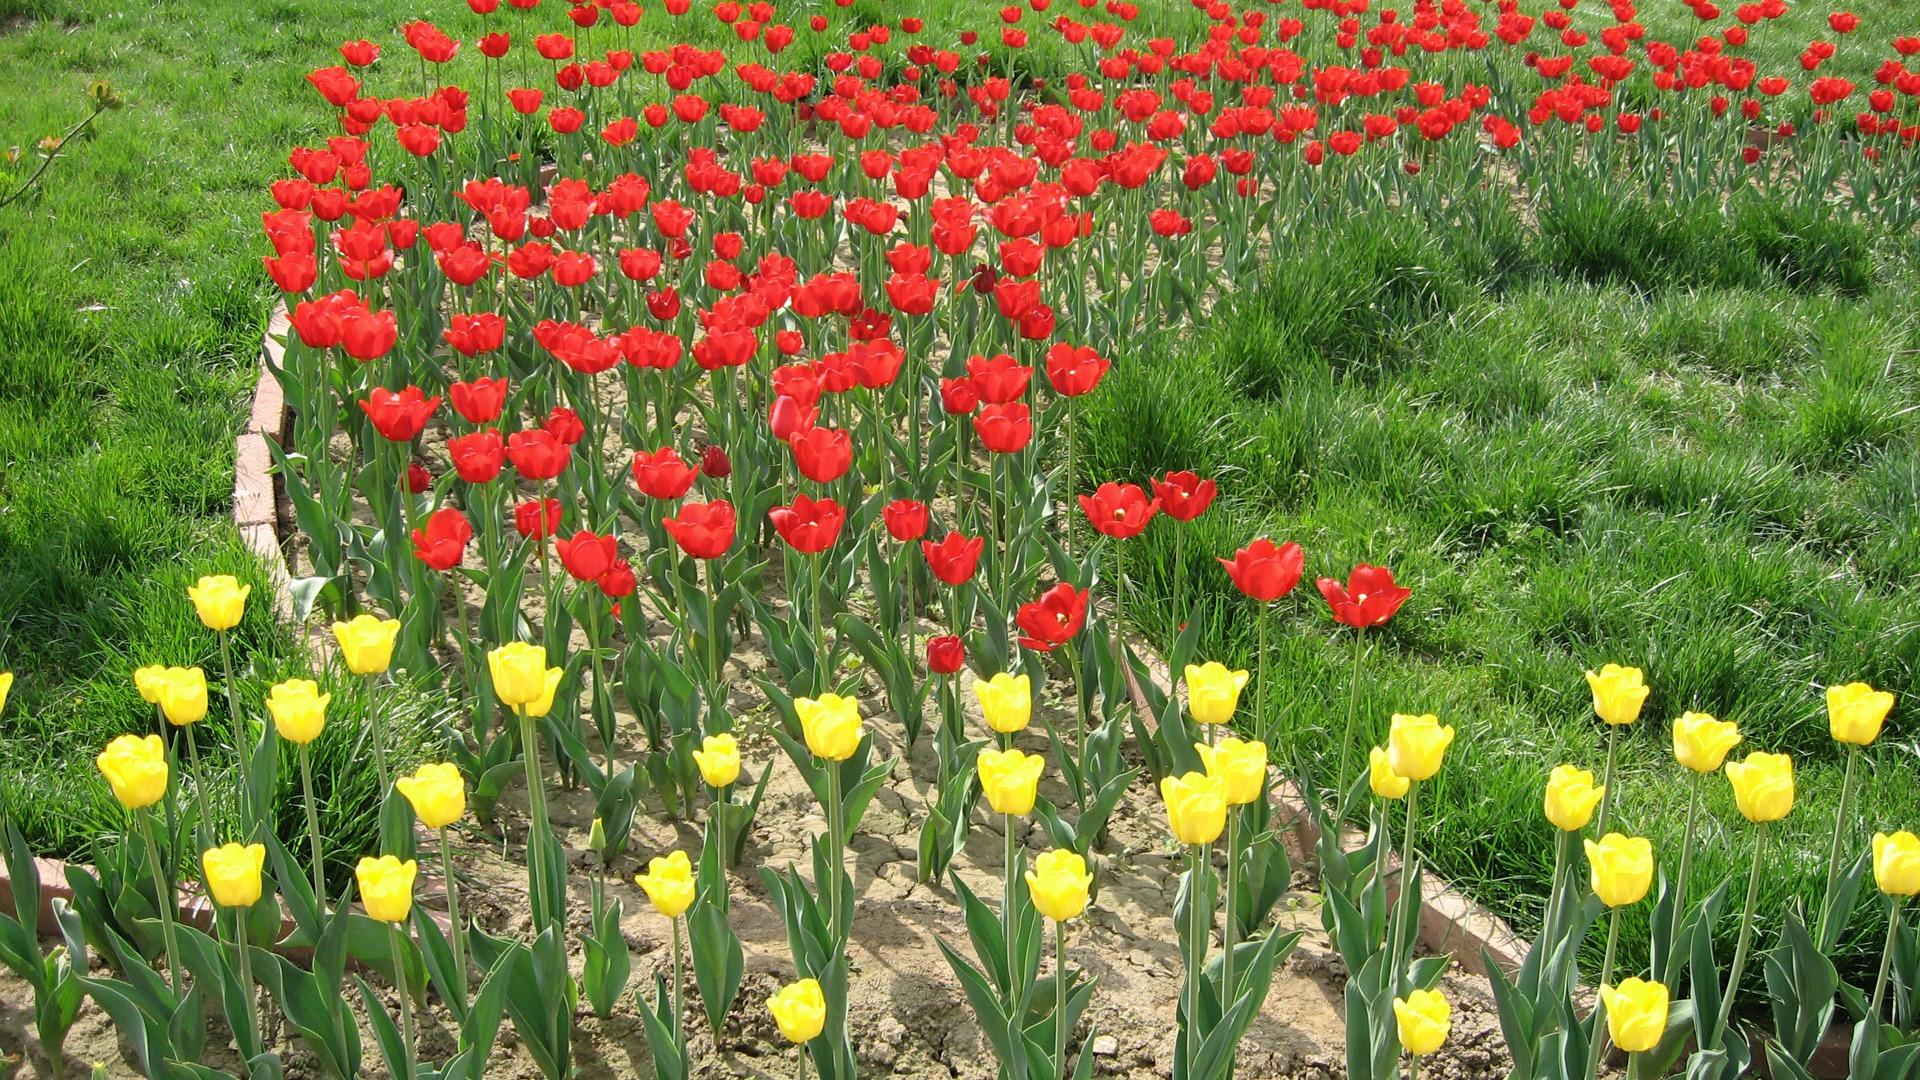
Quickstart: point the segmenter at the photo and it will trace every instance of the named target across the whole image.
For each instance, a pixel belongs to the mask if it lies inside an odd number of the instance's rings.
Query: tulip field
[[[1022,0],[462,0],[119,6],[105,0],[0,0],[1,105],[0,130],[55,123],[68,133],[0,158],[0,853],[0,1075],[292,1078],[1134,1077],[1914,1078],[1920,1069],[1920,797],[1907,703],[1920,670],[1913,230],[1920,221],[1920,11],[1751,0]],[[268,431],[282,568],[237,541],[228,462],[256,388],[281,400]],[[1518,937],[1434,932],[1477,903]]]

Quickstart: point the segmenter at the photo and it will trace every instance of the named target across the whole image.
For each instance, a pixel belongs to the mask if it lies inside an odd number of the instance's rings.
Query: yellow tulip
[[[1203,665],[1186,665],[1185,670],[1190,712],[1198,723],[1213,725],[1225,725],[1230,723],[1235,713],[1241,694],[1249,679],[1247,670],[1231,670],[1217,661],[1210,661]]]
[[[110,742],[96,760],[97,767],[107,780],[117,800],[130,811],[153,805],[163,797],[168,787],[169,770],[163,743],[158,735],[123,735]]]
[[[1001,671],[989,680],[975,682],[973,688],[988,726],[995,732],[1005,734],[1023,731],[1031,720],[1031,685],[1029,677],[1024,674],[1015,676]]]
[[[176,668],[167,668],[154,684],[160,707],[168,722],[175,726],[184,726],[199,722],[206,717],[208,708],[208,691],[203,671],[199,668]]]
[[[13,672],[0,672],[0,712],[3,712],[15,678]]]
[[[984,749],[978,755],[977,768],[982,790],[996,814],[1019,816],[1031,813],[1036,800],[1038,781],[1045,767],[1045,759],[1038,755],[1028,755],[1017,749],[1000,750]]]
[[[1614,1044],[1625,1052],[1636,1053],[1650,1050],[1658,1044],[1666,1031],[1669,1007],[1669,993],[1667,987],[1660,982],[1628,977],[1616,987],[1601,984],[1599,991],[1606,1010],[1608,1030]]]
[[[1588,770],[1580,770],[1571,765],[1564,764],[1555,767],[1550,775],[1545,794],[1545,816],[1559,829],[1570,832],[1584,829],[1590,821],[1605,792],[1605,785],[1594,785],[1594,774]]]
[[[397,619],[380,619],[373,615],[364,613],[354,617],[350,622],[336,622],[331,626],[342,656],[350,672],[357,675],[377,674],[388,669],[400,625]]]
[[[464,780],[456,766],[450,763],[427,763],[420,766],[413,775],[400,777],[394,783],[395,788],[408,800],[421,823],[432,829],[440,829],[459,820],[466,810],[466,793]]]
[[[800,698],[795,700],[795,708],[801,721],[806,744],[811,752],[824,760],[845,761],[857,751],[862,735],[862,723],[857,699],[828,692],[817,698]]]
[[[1081,856],[1070,849],[1056,849],[1039,855],[1025,877],[1036,909],[1045,917],[1063,922],[1081,915],[1087,906],[1093,877]]]
[[[229,843],[222,846],[206,850],[202,856],[203,875],[213,902],[222,907],[248,907],[258,901],[262,894],[262,872],[267,850],[260,844],[241,845],[236,843]]]
[[[1450,1033],[1450,1004],[1439,992],[1415,989],[1405,998],[1395,998],[1392,1002],[1397,1024],[1399,1042],[1408,1053],[1416,1057],[1432,1054],[1442,1046]]]
[[[1226,811],[1224,784],[1219,778],[1196,772],[1189,772],[1178,777],[1170,776],[1161,779],[1160,790],[1167,810],[1171,832],[1182,844],[1211,844],[1224,830]]]
[[[273,719],[279,737],[293,744],[307,744],[318,738],[324,727],[326,710],[332,695],[320,693],[316,681],[303,679],[289,679],[273,686],[266,701],[267,708]]]
[[[1649,691],[1645,684],[1642,669],[1609,663],[1603,666],[1600,672],[1586,671],[1585,677],[1592,692],[1594,711],[1602,720],[1611,725],[1631,724],[1637,719]]]
[[[379,922],[397,923],[405,921],[411,910],[413,899],[412,891],[418,868],[414,860],[400,861],[390,854],[378,858],[364,857],[359,860],[355,872],[362,903],[369,918]]]
[[[1876,884],[1883,893],[1894,896],[1912,896],[1920,892],[1920,837],[1909,831],[1901,831],[1893,834],[1876,833],[1872,840],[1873,864]]]
[[[547,657],[544,647],[523,642],[511,642],[488,652],[489,671],[496,698],[511,709],[535,702],[544,694],[547,671]]]
[[[555,667],[546,669],[541,686],[541,693],[537,698],[520,706],[521,714],[528,717],[539,718],[548,715],[554,703],[557,690],[565,675],[564,669]]]
[[[202,622],[210,629],[217,631],[229,630],[240,622],[251,586],[242,586],[233,575],[212,575],[201,577],[197,584],[188,588],[189,595]]]
[[[684,851],[675,850],[665,857],[650,858],[647,872],[636,876],[635,881],[644,889],[653,905],[659,913],[670,918],[679,917],[693,902],[697,891],[692,864]]]
[[[1894,694],[1884,691],[1876,691],[1867,683],[1857,682],[1852,684],[1827,686],[1826,697],[1832,737],[1840,742],[1863,746],[1872,744],[1880,733],[1884,721],[1895,702]]]
[[[1201,744],[1195,747],[1204,764],[1207,773],[1223,781],[1226,804],[1243,805],[1260,799],[1267,776],[1267,748],[1263,742],[1242,740],[1229,737],[1212,746]]]
[[[1411,780],[1420,781],[1428,779],[1438,772],[1443,762],[1445,752],[1454,740],[1455,732],[1451,725],[1440,725],[1434,714],[1414,715],[1394,714],[1391,718],[1388,746],[1389,761],[1394,772]]]
[[[1642,837],[1627,837],[1618,833],[1609,833],[1599,841],[1585,840],[1584,847],[1590,865],[1592,890],[1603,903],[1611,908],[1635,904],[1645,896],[1653,880],[1655,865],[1650,841]]]
[[[1784,754],[1771,754],[1757,751],[1748,755],[1745,761],[1727,764],[1726,773],[1733,787],[1737,805],[1742,814],[1755,823],[1770,822],[1784,818],[1792,808],[1795,792],[1791,757]]]
[[[827,1009],[822,988],[816,979],[808,978],[785,986],[768,998],[768,1007],[782,1035],[791,1042],[803,1044],[818,1036],[824,1028]]]
[[[1393,772],[1388,752],[1384,749],[1376,746],[1369,751],[1369,778],[1371,789],[1376,796],[1387,799],[1396,800],[1406,796],[1412,781]]]
[[[1683,766],[1700,773],[1710,773],[1720,768],[1728,752],[1742,740],[1737,724],[1722,722],[1707,714],[1687,711],[1673,725],[1674,750],[1676,758]]]
[[[159,681],[164,677],[167,670],[166,666],[157,664],[136,668],[133,674],[135,686],[143,700],[149,704],[159,705],[158,687]]]
[[[734,783],[739,776],[741,763],[737,742],[730,733],[704,736],[701,749],[693,751],[692,755],[705,783],[715,788],[724,788]]]

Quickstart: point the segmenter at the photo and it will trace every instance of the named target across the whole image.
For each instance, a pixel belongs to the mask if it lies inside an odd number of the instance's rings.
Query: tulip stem
[[[250,1026],[250,1039],[257,1042],[260,1038],[262,1030],[258,1007],[257,993],[253,979],[249,952],[248,917],[249,908],[237,907],[233,909],[239,981],[247,1004],[247,1020]]]
[[[1617,750],[1619,725],[1609,723],[1607,753],[1603,783],[1602,795],[1596,826],[1596,835],[1605,836],[1611,810],[1615,797],[1615,784],[1614,780]]]
[[[1840,857],[1850,795],[1854,780],[1855,767],[1859,754],[1859,745],[1849,743],[1846,764],[1830,849],[1817,943],[1824,949],[1831,946],[1827,939],[1834,919],[1850,913],[1834,912],[1835,893],[1840,871]]]
[[[1606,1006],[1604,997],[1597,995],[1592,1015],[1594,1030],[1591,1038],[1589,1059],[1585,1075],[1588,1080],[1594,1080],[1607,1042]],[[1599,985],[1604,986],[1611,982],[1621,918],[1621,907],[1613,906],[1610,913],[1610,925]]]
[[[1201,921],[1205,889],[1202,879],[1205,845],[1193,844],[1188,847],[1189,867],[1189,919],[1186,984],[1182,991],[1186,998],[1185,1021],[1187,1076],[1194,1075],[1196,1054],[1203,1037],[1198,1014],[1204,959],[1209,931],[1204,929]]]
[[[1890,967],[1901,919],[1901,907],[1905,897],[1892,895],[1888,922],[1888,928],[1883,947],[1881,960],[1868,1016],[1870,1023],[1879,1024]]]
[[[1714,1036],[1707,1049],[1717,1049],[1728,1025],[1747,959],[1758,899],[1767,823],[1756,823],[1754,848],[1748,888],[1735,955],[1718,1017],[1714,1027]]]
[[[161,861],[158,846],[153,835],[150,809],[142,807],[137,814],[156,888],[157,905],[159,912],[172,992],[177,1000],[182,994],[182,970],[178,960],[179,955],[174,922],[174,899],[169,872]]]
[[[1055,920],[1055,979],[1056,983],[1055,1008],[1055,1080],[1063,1080],[1067,1077],[1066,1066],[1066,1051],[1069,1033],[1067,1018],[1067,974],[1065,964],[1065,923]]]
[[[240,764],[240,776],[238,802],[242,820],[242,831],[251,837],[254,811],[250,804],[251,773],[249,739],[246,724],[236,704],[228,631],[222,630],[217,635],[219,642],[223,668],[224,688],[231,728]],[[200,781],[196,775],[196,785]]]
[[[710,728],[715,731],[721,730],[722,718],[721,699],[723,695],[720,667],[718,636],[718,590],[715,579],[716,569],[714,565],[715,560],[706,560],[705,577],[707,608],[707,668],[709,687]]]
[[[682,916],[677,916],[670,920],[673,930],[673,982],[672,993],[674,1020],[674,1035],[684,1056],[686,1040],[685,1034],[683,988],[683,948],[681,924]]]
[[[188,747],[190,765],[193,775],[197,808],[200,815],[199,827],[203,836],[212,836],[214,825],[207,800],[205,779],[192,728],[189,726],[181,730]],[[243,782],[241,786],[243,793],[245,788],[243,771]]]
[[[1076,418],[1076,396],[1068,396],[1066,400],[1067,415],[1066,428],[1067,455],[1066,494],[1065,503],[1066,509],[1064,534],[1065,548],[1070,560],[1074,555],[1074,545],[1075,522],[1072,510],[1077,493],[1075,424]]]
[[[1240,855],[1237,829],[1240,807],[1230,804],[1226,809],[1227,872],[1223,887],[1225,912],[1222,932],[1223,952],[1223,974],[1221,992],[1222,1017],[1230,1010],[1236,995],[1234,981],[1234,953],[1236,933],[1235,918],[1235,895]]]
[[[710,814],[714,823],[722,877],[722,887],[718,903],[724,913],[729,907],[729,898],[725,874],[727,869],[732,866],[732,852],[727,840],[727,819],[732,784],[716,789],[714,799],[710,806]]]
[[[1269,603],[1260,602],[1256,619],[1257,633],[1257,681],[1254,698],[1256,726],[1262,740],[1270,746],[1275,746],[1274,735],[1266,714],[1266,704],[1269,698],[1267,678],[1268,626],[1271,608]]]
[[[385,730],[378,710],[377,691],[377,673],[368,673],[364,678],[367,715],[373,741],[380,787],[380,801],[384,802],[388,795],[391,782],[385,744]]]
[[[1419,1056],[1409,1054],[1409,1064],[1407,1072],[1407,1080],[1417,1080]]]
[[[323,910],[327,900],[322,859],[322,841],[313,786],[311,763],[308,745],[303,743],[296,748],[302,783],[305,813],[311,852],[311,870],[315,895]]]
[[[1004,815],[1003,931],[1004,942],[1006,949],[1008,998],[1010,1002],[1019,1000],[1019,975],[1017,965],[1017,939],[1014,903],[1017,845],[1015,834],[1017,819],[1013,814]]]
[[[841,822],[843,810],[841,791],[840,762],[829,760],[825,763],[828,783],[828,803],[827,809],[830,872],[831,876],[827,886],[830,907],[829,920],[830,936],[838,947],[844,947],[846,929],[842,917],[842,879],[844,875],[844,846],[845,834]]]
[[[391,958],[394,966],[394,979],[402,1020],[405,1080],[411,1080],[415,1074],[415,1025],[398,922],[388,922]]]
[[[1690,864],[1693,851],[1699,795],[1701,773],[1690,769],[1691,775],[1689,805],[1684,832],[1678,879],[1675,885],[1669,954],[1663,961],[1660,981],[1671,987],[1677,974],[1680,955],[1679,940],[1689,889]]]
[[[821,552],[814,552],[809,555],[810,571],[810,596],[816,677],[820,680],[816,685],[816,693],[824,693],[832,688],[833,673],[829,661],[822,618],[822,600],[821,591],[822,581]]]
[[[1340,819],[1344,818],[1346,792],[1348,783],[1350,750],[1356,723],[1362,663],[1364,652],[1364,632],[1356,627],[1354,633],[1354,648],[1349,703],[1344,734],[1339,757],[1339,784],[1334,793],[1336,810],[1336,829]]]
[[[545,844],[548,832],[547,809],[539,762],[539,748],[535,731],[534,718],[527,714],[525,705],[516,705],[515,709],[520,719],[523,765],[529,800],[529,824],[527,843],[529,870],[533,877],[529,891],[537,926],[543,929],[553,924],[554,919],[547,893],[548,884],[545,866]]]
[[[1169,646],[1168,655],[1172,657],[1185,624],[1185,577],[1184,546],[1185,528],[1175,523],[1174,590],[1173,629]],[[1208,724],[1208,737],[1210,743],[1213,737],[1212,724]]]
[[[438,830],[442,869],[448,900],[448,908],[455,973],[455,987],[463,1012],[466,1004],[468,971],[466,959],[465,926],[461,916],[456,882],[452,869],[450,846],[447,828],[443,826]]]
[[[1414,832],[1417,815],[1417,799],[1420,781],[1409,780],[1408,790],[1405,800],[1405,823],[1400,861],[1400,890],[1398,907],[1399,915],[1394,940],[1389,943],[1389,957],[1394,963],[1388,974],[1397,989],[1405,967],[1411,960],[1412,947],[1408,947],[1408,955],[1402,957],[1400,942],[1407,937],[1409,920],[1417,920],[1420,903],[1416,881],[1415,855],[1413,845]]]

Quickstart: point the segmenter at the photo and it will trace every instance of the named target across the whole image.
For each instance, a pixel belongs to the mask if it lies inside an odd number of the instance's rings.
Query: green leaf
[[[726,912],[710,900],[696,904],[689,912],[687,920],[694,973],[710,1027],[717,1038],[734,1003],[744,975],[744,955],[741,942],[728,923]]]

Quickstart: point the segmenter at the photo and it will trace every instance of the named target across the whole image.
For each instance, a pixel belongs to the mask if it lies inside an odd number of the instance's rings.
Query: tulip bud
[[[398,778],[394,783],[395,788],[408,800],[421,823],[431,829],[440,829],[460,819],[466,810],[466,794],[464,780],[456,766],[449,763],[429,763],[421,765],[413,775]]]
[[[1396,774],[1416,781],[1429,779],[1439,771],[1446,751],[1456,735],[1451,725],[1440,725],[1432,714],[1418,715],[1394,714],[1391,718],[1388,751],[1390,764]]]
[[[810,751],[822,759],[838,762],[850,758],[857,749],[862,737],[862,723],[857,700],[829,692],[817,698],[797,698],[794,705],[802,724],[805,741]]]
[[[599,816],[595,816],[591,823],[586,847],[597,854],[605,851],[608,845],[608,840],[604,820]]]
[[[1392,1003],[1397,1023],[1397,1034],[1402,1047],[1414,1057],[1429,1055],[1437,1051],[1446,1040],[1450,1032],[1450,1004],[1439,992],[1415,989],[1405,998],[1395,998]]]
[[[981,787],[995,813],[1012,816],[1022,816],[1031,812],[1036,801],[1038,780],[1045,767],[1045,759],[1037,755],[1028,755],[1017,749],[999,750],[986,749],[981,751],[976,761]]]
[[[203,624],[214,631],[226,631],[237,625],[242,617],[251,586],[242,586],[233,575],[211,575],[201,577],[195,585],[188,588],[188,593]]]
[[[768,1008],[783,1036],[795,1044],[803,1044],[818,1036],[824,1028],[827,1009],[822,989],[816,980],[807,978],[783,987],[768,998]]]
[[[418,868],[415,860],[400,861],[390,854],[378,858],[364,857],[358,861],[355,872],[360,897],[368,917],[379,922],[400,923],[406,920],[412,908],[414,884]]]
[[[163,743],[158,735],[135,736],[123,735],[113,740],[96,759],[97,768],[107,779],[115,797],[126,809],[135,810],[153,805],[163,797],[168,787],[169,771]]]
[[[1825,690],[1832,737],[1840,742],[1862,746],[1869,745],[1878,737],[1886,716],[1894,704],[1894,694],[1875,690],[1865,682],[1843,685],[1831,685]]]
[[[1876,885],[1886,895],[1905,897],[1920,893],[1920,838],[1910,831],[1901,831],[1893,834],[1876,833],[1872,839],[1873,863]]]
[[[1774,821],[1785,817],[1791,809],[1795,795],[1792,761],[1788,755],[1754,752],[1743,762],[1731,763],[1726,766],[1727,776],[1733,787],[1738,808],[1749,820],[1758,823]]]
[[[1599,673],[1587,671],[1585,676],[1592,692],[1595,713],[1609,725],[1631,724],[1637,719],[1642,705],[1649,692],[1640,669],[1607,663]]]
[[[678,917],[693,903],[696,890],[692,864],[684,851],[675,850],[665,857],[655,857],[650,860],[647,872],[636,876],[636,883],[642,887],[658,912],[669,918]]]
[[[1210,661],[1203,665],[1187,665],[1184,672],[1188,691],[1189,709],[1195,720],[1203,724],[1220,726],[1229,724],[1236,710],[1241,693],[1250,678],[1246,670],[1230,670],[1218,661]]]
[[[957,636],[949,635],[929,638],[927,642],[927,665],[932,674],[951,675],[959,671],[965,661],[965,648],[962,639]]]
[[[1673,727],[1674,750],[1676,758],[1682,765],[1697,772],[1706,773],[1719,769],[1729,751],[1742,740],[1736,724],[1720,721],[1707,714],[1688,711],[1675,721]]]
[[[1570,832],[1584,829],[1591,819],[1605,792],[1605,785],[1595,786],[1593,772],[1564,764],[1554,767],[1545,792],[1545,816],[1559,829]]]
[[[332,695],[319,693],[317,684],[313,680],[289,679],[273,686],[265,703],[274,721],[279,737],[297,745],[310,743],[320,735],[324,726],[326,710]]]
[[[735,738],[729,734],[704,736],[701,749],[693,751],[693,756],[704,782],[715,788],[726,788],[737,780],[741,766],[739,750]]]
[[[721,447],[716,444],[709,444],[703,451],[701,461],[701,470],[707,477],[715,479],[725,479],[731,475],[732,469],[729,457]]]
[[[397,619],[382,620],[373,615],[364,613],[354,617],[350,622],[335,622],[332,629],[344,661],[351,672],[357,675],[377,674],[389,668],[394,644],[401,625]]]
[[[154,684],[161,711],[172,726],[182,727],[199,722],[206,717],[208,708],[208,692],[204,674],[200,668],[167,668]]]
[[[1608,907],[1632,905],[1642,899],[1650,887],[1654,872],[1654,862],[1650,841],[1640,837],[1630,838],[1618,833],[1609,833],[1598,842],[1589,839],[1583,843],[1590,866],[1592,890]]]
[[[1623,1051],[1630,1053],[1644,1052],[1654,1048],[1666,1032],[1669,1008],[1669,992],[1664,985],[1656,981],[1629,978],[1622,981],[1617,988],[1603,984],[1599,990],[1605,1009],[1609,1033],[1614,1043]]]
[[[1016,676],[1002,672],[985,681],[976,681],[973,688],[989,727],[997,733],[1010,734],[1024,730],[1029,724],[1031,716],[1031,685],[1029,677],[1024,674]]]
[[[223,907],[249,907],[260,899],[262,892],[262,871],[267,851],[262,844],[239,845],[235,842],[207,850],[202,855],[203,877],[211,897],[216,904]]]
[[[1267,749],[1264,742],[1225,738],[1216,746],[1199,745],[1195,747],[1205,766],[1207,774],[1222,781],[1224,801],[1231,806],[1244,805],[1258,800],[1264,790],[1267,777]]]
[[[1170,830],[1178,841],[1184,844],[1210,844],[1224,831],[1226,810],[1223,781],[1194,771],[1177,777],[1171,776],[1161,778],[1160,789],[1168,814]]]
[[[1093,875],[1088,872],[1083,858],[1073,850],[1061,849],[1046,852],[1037,857],[1032,868],[1024,874],[1035,908],[1044,916],[1062,922],[1080,916],[1088,904]]]
[[[1388,751],[1376,746],[1369,751],[1369,775],[1370,787],[1375,795],[1384,799],[1395,800],[1405,797],[1412,781],[1393,772]]]

